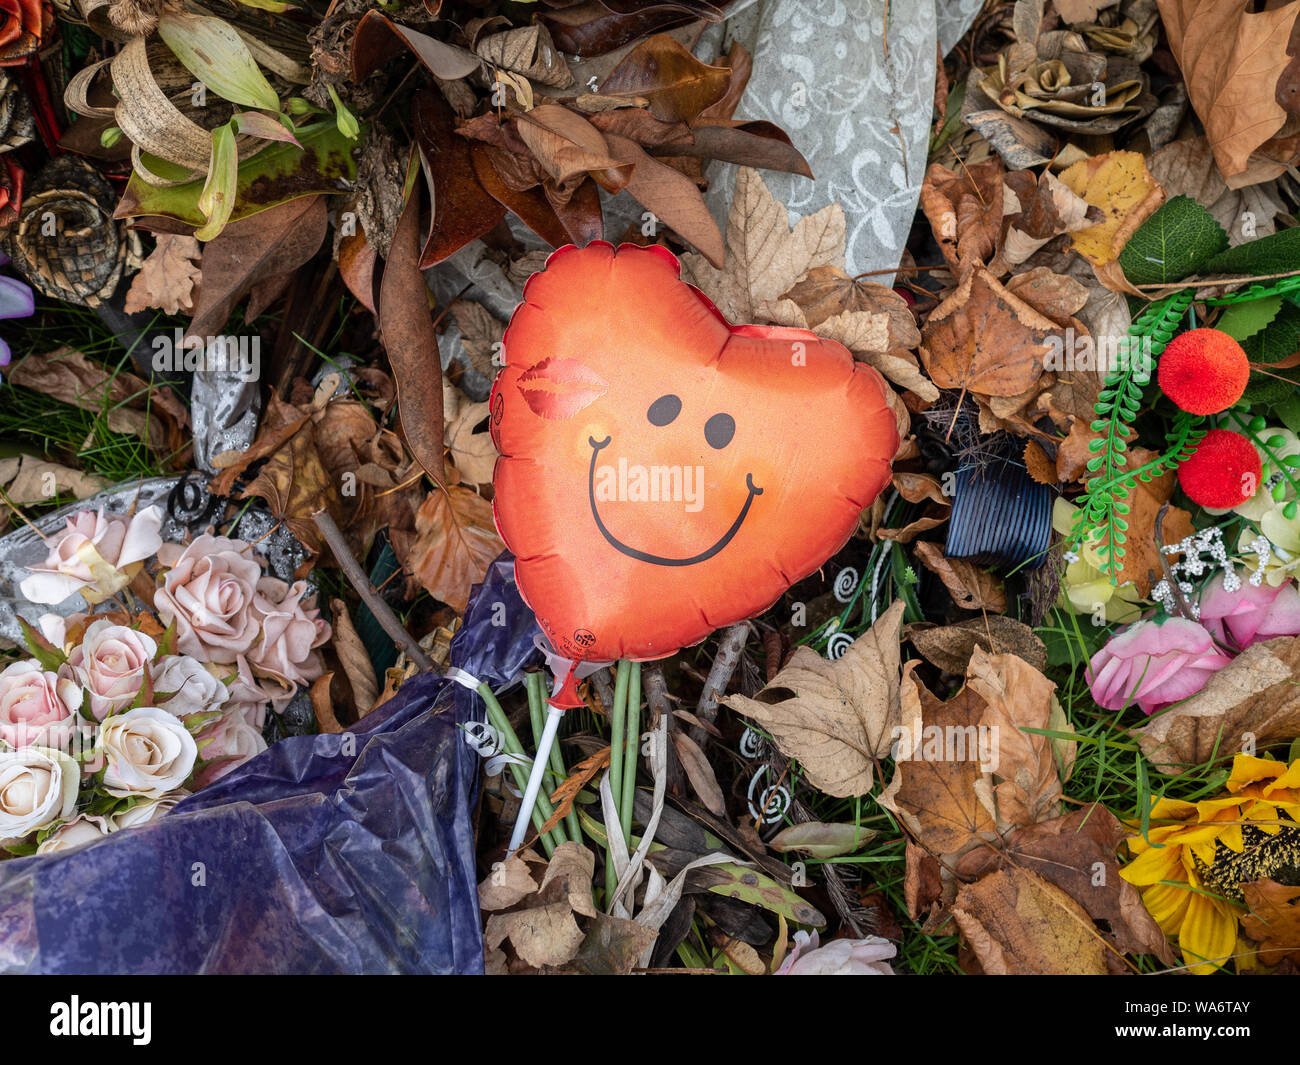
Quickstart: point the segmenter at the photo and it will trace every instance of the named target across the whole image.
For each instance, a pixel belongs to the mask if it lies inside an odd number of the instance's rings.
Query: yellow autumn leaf
[[[1140,152],[1116,151],[1081,160],[1068,168],[1060,175],[1061,181],[1074,192],[1104,213],[1105,219],[1097,224],[1072,233],[1073,248],[1095,267],[1101,267],[1117,259],[1119,253],[1135,231],[1163,202],[1166,194],[1147,168],[1145,159]]]

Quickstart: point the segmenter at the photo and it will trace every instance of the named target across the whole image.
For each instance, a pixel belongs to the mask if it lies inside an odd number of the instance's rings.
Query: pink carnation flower
[[[1238,589],[1230,592],[1225,589],[1223,574],[1208,584],[1200,595],[1200,620],[1203,625],[1218,641],[1242,651],[1252,644],[1277,637],[1300,635],[1300,595],[1294,582],[1288,581],[1277,587],[1251,585],[1248,580],[1242,580]]]
[[[793,949],[774,975],[894,975],[888,960],[896,955],[897,947],[885,938],[869,936],[862,939],[835,939],[822,946],[816,932],[808,933],[800,931],[795,934]]]
[[[1211,676],[1230,662],[1232,658],[1216,646],[1210,633],[1200,624],[1180,616],[1161,621],[1145,620],[1135,623],[1113,638],[1093,656],[1086,674],[1094,700],[1105,709],[1118,710],[1134,703],[1148,715],[1199,692]]]

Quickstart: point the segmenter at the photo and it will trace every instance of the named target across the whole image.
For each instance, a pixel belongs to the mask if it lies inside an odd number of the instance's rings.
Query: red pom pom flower
[[[1192,414],[1207,415],[1222,412],[1235,404],[1242,396],[1248,382],[1250,369],[1248,358],[1240,344],[1228,334],[1212,328],[1198,328],[1180,334],[1169,343],[1160,358],[1158,370],[1158,382],[1161,389],[1179,408]]]
[[[1206,434],[1194,454],[1180,465],[1178,471],[1179,483],[1188,498],[1202,507],[1225,510],[1235,507],[1253,496],[1260,485],[1263,465],[1258,451],[1246,437],[1228,430],[1211,429]]]

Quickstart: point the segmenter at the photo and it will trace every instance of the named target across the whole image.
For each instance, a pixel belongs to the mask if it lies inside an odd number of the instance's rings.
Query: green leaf
[[[17,615],[17,620],[21,630],[24,644],[29,652],[45,671],[56,672],[67,660],[66,655],[56,647],[22,617]]]
[[[1241,342],[1258,333],[1276,318],[1283,304],[1283,298],[1279,295],[1230,305],[1215,323],[1215,328]]]
[[[1288,397],[1274,405],[1272,409],[1275,416],[1291,431],[1300,434],[1300,392],[1293,391]],[[1292,464],[1287,462],[1288,467]]]
[[[1300,346],[1300,308],[1290,303],[1284,303],[1273,321],[1243,342],[1243,347],[1250,362],[1266,364],[1277,362],[1295,353]],[[1242,398],[1252,404],[1268,404],[1280,402],[1295,395],[1296,382],[1300,382],[1300,367],[1269,372],[1278,376],[1267,376],[1261,373],[1252,373]]]
[[[248,107],[276,111],[280,105],[277,94],[260,70],[248,47],[231,25],[220,18],[167,11],[159,20],[158,33],[180,62],[209,89],[228,101]]]
[[[1174,282],[1197,272],[1203,265],[1228,247],[1228,236],[1208,210],[1189,197],[1182,195],[1172,198],[1155,211],[1133,235],[1120,253],[1119,262],[1127,279],[1134,284],[1153,284]]]
[[[212,155],[207,178],[195,204],[207,221],[193,234],[197,240],[206,241],[215,238],[225,226],[233,210],[238,179],[238,157],[232,120],[212,130]]]
[[[341,191],[355,176],[355,163],[352,157],[353,142],[342,135],[332,117],[297,129],[302,148],[286,143],[272,143],[240,164],[231,220],[237,220],[300,197]],[[204,215],[198,210],[198,199],[204,182],[196,180],[169,187],[152,186],[133,172],[115,214],[116,219],[160,215],[198,227],[205,222]],[[150,157],[145,160],[151,170],[166,178],[170,176],[161,162]]]
[[[1215,274],[1262,275],[1287,272],[1296,269],[1300,262],[1300,227],[1286,229],[1230,249],[1216,256],[1206,264],[1206,273]]]

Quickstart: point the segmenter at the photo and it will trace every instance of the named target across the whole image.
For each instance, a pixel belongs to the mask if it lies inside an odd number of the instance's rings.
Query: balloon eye
[[[650,423],[656,426],[666,426],[676,419],[682,409],[682,401],[676,395],[666,394],[652,403],[647,412],[647,417]]]
[[[729,414],[719,413],[709,418],[705,425],[704,432],[707,443],[714,449],[723,449],[731,442],[736,428],[734,419]]]

